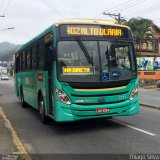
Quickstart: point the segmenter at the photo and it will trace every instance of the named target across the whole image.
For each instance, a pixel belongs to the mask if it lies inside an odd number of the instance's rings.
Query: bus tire
[[[23,108],[27,108],[28,106],[26,102],[24,100],[24,96],[22,86],[20,90],[20,95],[21,105]]]
[[[44,124],[48,124],[49,122],[49,120],[45,113],[45,104],[42,96],[39,100],[38,105],[39,103],[39,112],[42,124],[43,123]]]

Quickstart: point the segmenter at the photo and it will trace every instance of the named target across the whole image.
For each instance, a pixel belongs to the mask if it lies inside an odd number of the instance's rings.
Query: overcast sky
[[[112,19],[111,17],[102,15],[103,11],[114,13],[121,13],[122,16],[128,20],[129,19],[135,17],[141,17],[151,19],[156,25],[160,27],[160,1],[156,0],[0,0],[0,15],[5,15],[5,17],[0,19],[0,42],[6,41],[17,44],[21,44],[24,43],[43,31],[46,28],[56,22],[63,19],[76,18],[95,18]],[[15,27],[15,30],[7,30],[1,31],[2,30],[9,27]]]

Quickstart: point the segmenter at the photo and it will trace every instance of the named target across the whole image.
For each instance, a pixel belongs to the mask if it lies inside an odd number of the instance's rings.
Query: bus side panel
[[[47,101],[48,103],[47,96],[48,98],[47,92],[48,94],[48,77],[46,73],[47,72],[43,72],[37,71],[39,72],[27,72],[22,75],[24,76],[20,78],[23,79],[23,83],[22,81],[23,86],[24,98],[25,102],[26,102],[31,106],[34,108],[38,109],[38,92],[41,91],[45,102],[45,106],[49,105],[48,104]],[[43,80],[38,80],[38,76],[42,76],[43,78]]]
[[[38,109],[38,93],[40,90],[42,94],[45,102],[46,109],[46,113],[48,113],[49,100],[48,99],[48,73],[44,71],[39,71],[37,72],[25,72],[17,73],[15,76],[15,87],[16,95],[19,96],[20,96],[20,88],[21,86],[23,90],[24,98],[25,102],[27,103],[34,108]],[[42,76],[43,78],[44,79],[39,79],[39,76]]]
[[[23,80],[23,84],[22,82],[23,86],[22,85],[23,89],[24,97],[25,102],[26,102],[33,107],[36,108],[35,103],[36,92],[36,88],[37,84],[36,86],[35,72],[25,72],[24,74],[23,72],[23,77],[21,77]]]

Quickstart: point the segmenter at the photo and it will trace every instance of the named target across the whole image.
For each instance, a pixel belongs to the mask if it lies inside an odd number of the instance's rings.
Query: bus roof
[[[45,30],[40,34],[29,41],[21,46],[20,47],[16,52],[18,52],[24,49],[33,43],[37,40],[44,36],[48,33],[52,31],[53,27],[58,26],[64,24],[83,24],[81,25],[85,24],[98,25],[108,25],[119,26],[124,27],[130,29],[128,26],[118,24],[114,23],[117,21],[113,20],[99,19],[93,19],[81,18],[79,19],[70,19],[57,22],[52,25]]]
[[[88,24],[103,25],[108,25],[119,26],[124,27],[130,29],[129,27],[124,25],[118,24],[116,24],[116,20],[112,20],[100,19],[91,19],[85,18],[81,18],[79,19],[75,19],[63,20],[56,23],[54,25],[69,24]]]

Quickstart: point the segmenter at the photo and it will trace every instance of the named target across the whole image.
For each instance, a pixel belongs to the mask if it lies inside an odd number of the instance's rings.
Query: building
[[[149,34],[147,35],[150,36],[150,40],[148,37],[148,41],[146,40],[144,40],[144,42],[141,46],[141,47],[136,46],[136,50],[138,54],[138,56],[137,61],[139,70],[138,72],[140,81],[141,80],[160,80],[160,28],[154,24],[152,24],[152,25],[149,29],[149,31],[145,34]],[[155,60],[155,58],[159,65],[155,71],[154,65],[155,61]],[[145,67],[143,66],[144,62],[145,60],[146,65]]]
[[[147,39],[150,39],[148,40],[144,40],[144,42],[140,45],[142,46],[140,46],[136,44],[136,50],[138,54],[139,57],[160,57],[160,28],[154,24],[153,23],[151,27],[149,27],[149,31],[145,34],[147,35],[148,33],[148,37],[151,37]]]

